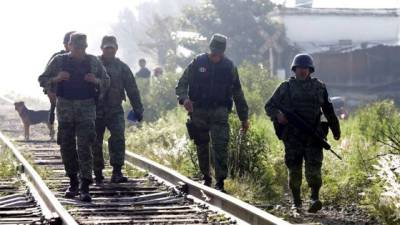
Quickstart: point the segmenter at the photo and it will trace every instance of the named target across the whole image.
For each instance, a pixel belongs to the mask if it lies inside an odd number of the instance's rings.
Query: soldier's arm
[[[327,90],[324,85],[323,87],[323,103],[321,106],[323,112],[328,122],[330,128],[335,138],[340,138],[341,133],[339,120],[338,119],[335,113],[333,105],[330,100],[329,97]]]
[[[284,88],[287,84],[288,83],[284,82],[280,84],[280,85],[274,92],[270,99],[267,102],[265,106],[265,110],[267,115],[273,120],[276,120],[279,112],[279,109],[275,106],[274,102],[277,102],[281,104],[284,96]]]
[[[233,87],[232,94],[238,116],[241,121],[247,121],[248,119],[248,111],[249,111],[248,107],[242,88],[239,77],[238,71],[236,67],[234,67],[233,76],[234,74]]]
[[[94,57],[93,59],[96,64],[97,69],[95,75],[97,79],[97,87],[99,91],[99,98],[101,98],[104,96],[108,89],[110,85],[110,78],[107,73],[105,68],[102,64],[101,61]]]
[[[126,92],[133,110],[136,114],[137,113],[141,115],[143,114],[143,108],[142,104],[139,90],[136,81],[132,72],[128,66],[124,64],[123,69],[123,78],[124,88]]]
[[[179,80],[175,90],[179,104],[183,104],[184,101],[189,98],[188,94],[189,84],[190,77],[193,75],[191,75],[193,72],[193,62],[188,65],[183,74]]]
[[[38,79],[40,86],[44,88],[46,90],[50,90],[54,89],[54,85],[52,81],[53,78],[57,76],[57,73],[61,58],[58,56],[55,57],[51,59],[51,60],[46,67],[44,72],[38,77]]]

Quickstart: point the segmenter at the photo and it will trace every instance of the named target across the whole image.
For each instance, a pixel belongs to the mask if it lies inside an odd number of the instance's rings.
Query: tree
[[[156,1],[146,1],[137,6],[136,11],[134,12],[128,9],[123,10],[119,16],[119,21],[111,27],[114,34],[118,37],[122,56],[124,60],[131,64],[144,56],[154,57],[156,62],[157,62],[161,65],[168,64],[168,57],[175,54],[174,53],[176,46],[173,42],[173,35],[171,32],[175,32],[176,27],[174,26],[176,19],[180,15],[181,9],[184,5],[191,5],[196,4],[199,0],[160,0]]]
[[[280,51],[282,47],[286,45],[283,25],[277,23],[271,20],[268,15],[274,8],[274,4],[267,0],[233,0],[229,1],[211,0],[206,0],[206,3],[199,7],[190,7],[184,11],[181,28],[188,29],[199,32],[203,37],[209,37],[214,33],[221,33],[229,36],[229,45],[227,51],[229,55],[236,63],[240,63],[245,60],[254,63],[261,63],[265,64],[270,55],[270,49],[273,51]],[[185,47],[191,49],[190,45]]]

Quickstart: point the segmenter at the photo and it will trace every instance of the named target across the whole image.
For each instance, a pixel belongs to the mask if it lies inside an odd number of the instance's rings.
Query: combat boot
[[[216,189],[224,193],[226,193],[225,189],[224,188],[224,179],[219,179],[216,184]]]
[[[98,186],[103,184],[104,177],[102,173],[102,170],[98,170],[100,171],[96,171],[94,172],[95,176],[95,185],[97,185]]]
[[[111,180],[112,183],[120,183],[127,182],[128,180],[128,178],[123,176],[122,171],[121,172],[122,167],[120,166],[114,166],[113,169]]]
[[[68,188],[65,193],[65,198],[73,198],[79,194],[79,180],[77,176],[78,175],[71,175],[70,177],[69,175],[70,181],[70,183]]]
[[[312,188],[311,199],[310,206],[308,210],[309,213],[315,213],[322,209],[322,203],[319,199],[319,188]]]
[[[89,191],[89,186],[92,182],[91,181],[86,179],[82,179],[79,189],[80,189],[80,200],[84,202],[91,202],[91,197]]]
[[[203,184],[206,186],[211,187],[212,182],[212,178],[209,176],[204,176],[203,179]]]

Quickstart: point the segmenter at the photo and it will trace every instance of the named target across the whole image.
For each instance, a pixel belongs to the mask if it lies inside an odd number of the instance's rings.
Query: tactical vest
[[[94,98],[96,97],[96,90],[95,85],[84,80],[84,76],[92,71],[90,59],[88,56],[81,62],[74,61],[70,56],[66,54],[62,56],[61,71],[67,71],[70,75],[70,79],[66,81],[63,81],[57,84],[57,96],[70,100],[84,100]]]
[[[290,100],[291,108],[296,112],[308,123],[314,127],[318,126],[320,122],[321,114],[321,106],[324,100],[323,97],[323,87],[320,83],[316,78],[312,78],[305,80],[296,80],[295,78],[291,78],[288,83],[288,87],[290,90],[288,91]]]
[[[195,59],[192,66],[192,75],[189,80],[189,98],[194,101],[196,106],[208,108],[209,107],[225,106],[231,108],[232,102],[233,72],[234,69],[233,64],[229,59],[223,58],[221,62],[216,64],[212,63],[209,59],[207,54],[202,54]]]

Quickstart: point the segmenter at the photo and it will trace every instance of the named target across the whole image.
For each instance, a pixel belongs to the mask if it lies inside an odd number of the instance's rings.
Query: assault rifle
[[[325,149],[328,150],[335,155],[338,159],[342,160],[342,157],[332,150],[331,146],[325,139],[316,129],[311,126],[300,116],[295,112],[287,109],[275,101],[273,103],[277,109],[279,109],[285,116],[290,124],[309,135],[311,135],[317,142],[317,143]],[[281,133],[282,128],[278,126],[283,126],[280,124],[274,124],[276,130],[277,136],[280,132]]]

